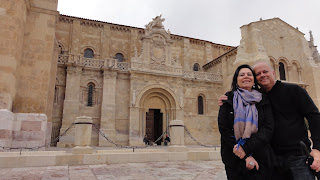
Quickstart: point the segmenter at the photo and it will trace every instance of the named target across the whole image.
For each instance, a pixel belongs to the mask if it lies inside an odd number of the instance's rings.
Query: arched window
[[[87,58],[93,58],[94,57],[94,53],[92,49],[88,48],[84,50],[84,57]]]
[[[280,80],[286,80],[285,67],[285,65],[281,62],[279,62],[279,68]]]
[[[123,62],[124,61],[124,57],[122,53],[118,53],[115,55],[115,59],[119,60],[117,61],[119,62]]]
[[[193,71],[199,71],[200,69],[200,65],[197,63],[196,62],[193,66]]]
[[[203,106],[204,108],[203,103],[204,105],[203,98],[202,96],[198,96],[198,114],[204,114],[203,108],[204,110]]]
[[[89,83],[88,86],[87,90],[88,88],[88,93],[87,106],[93,106],[93,98],[94,88],[95,88],[93,83]]]

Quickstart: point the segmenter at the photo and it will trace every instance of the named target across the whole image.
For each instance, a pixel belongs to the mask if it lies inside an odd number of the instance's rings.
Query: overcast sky
[[[234,46],[240,45],[241,36],[240,27],[254,21],[258,21],[260,18],[267,19],[278,17],[294,27],[298,27],[300,31],[304,33],[307,40],[309,40],[309,30],[312,31],[315,43],[318,47],[320,44],[320,0],[89,0],[59,0],[58,10],[61,14],[125,25],[142,28],[152,20],[152,18],[161,14],[165,19],[164,23],[165,29],[169,29],[172,34],[180,35],[209,41],[215,43]]]

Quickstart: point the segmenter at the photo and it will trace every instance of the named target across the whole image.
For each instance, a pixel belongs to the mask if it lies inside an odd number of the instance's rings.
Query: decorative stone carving
[[[152,21],[145,26],[147,28],[145,29],[159,28],[163,28],[163,24],[161,23],[166,19],[162,18],[161,19],[162,14],[160,16],[156,16],[154,19],[153,17],[153,21]]]
[[[160,35],[154,35],[152,39],[152,42],[150,50],[151,50],[151,64],[165,64],[166,56],[166,44],[164,38]]]
[[[172,65],[177,66],[181,66],[180,63],[179,59],[179,55],[177,53],[176,56],[172,58]]]

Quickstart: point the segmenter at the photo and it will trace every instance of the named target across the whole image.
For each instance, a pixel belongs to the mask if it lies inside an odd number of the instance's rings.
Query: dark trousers
[[[226,172],[226,173],[228,180],[271,180],[271,172],[272,172],[271,168],[265,168],[267,167],[262,164],[259,164],[259,170],[256,170],[255,168],[251,170],[246,169],[245,164],[245,162],[241,162],[241,163],[231,167],[232,166],[225,166]]]
[[[272,177],[273,180],[315,180],[315,176],[311,170],[310,165],[306,164],[306,161],[307,157],[305,156],[291,156],[287,157],[281,156],[275,156],[274,161],[274,169]]]

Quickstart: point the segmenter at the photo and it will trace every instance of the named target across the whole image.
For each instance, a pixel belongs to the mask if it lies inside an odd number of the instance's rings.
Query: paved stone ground
[[[4,168],[0,169],[0,179],[3,180],[226,180],[226,177],[223,164],[220,160],[216,161],[193,161],[171,162],[160,162],[138,163],[114,164],[93,165],[71,166],[61,166],[39,167],[17,168]]]

